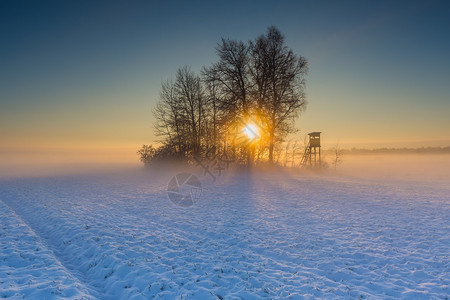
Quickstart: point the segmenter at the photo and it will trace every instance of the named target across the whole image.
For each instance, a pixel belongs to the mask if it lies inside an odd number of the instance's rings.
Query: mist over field
[[[343,175],[347,175],[370,179],[397,180],[448,183],[450,183],[450,154],[402,154],[396,153],[394,154],[374,154],[344,155],[342,164],[338,168],[339,173]]]
[[[77,149],[76,147],[70,148],[64,148],[10,149],[7,148],[0,150],[0,178],[38,177],[89,173],[118,172],[133,169],[139,169],[141,166],[133,148],[114,148],[102,147],[97,149],[87,148],[83,148]]]
[[[296,299],[304,297],[329,298],[429,298],[444,299],[450,292],[448,249],[450,229],[447,217],[450,212],[449,155],[396,155],[346,155],[337,169],[317,170],[254,168],[251,172],[232,166],[214,181],[200,166],[154,166],[147,169],[137,165],[91,164],[58,165],[57,161],[16,170],[15,177],[4,173],[0,183],[0,287],[0,297],[34,299],[147,299],[151,298],[174,299]],[[194,195],[192,185],[182,187],[184,179],[197,177],[200,182]],[[188,196],[191,202],[178,202],[172,194]]]
[[[450,294],[450,84],[449,1],[384,0],[374,1],[142,1],[0,1],[0,299],[142,300],[149,299],[190,300],[337,299],[448,299]]]
[[[115,173],[139,171],[144,168],[138,161],[136,153],[128,148],[116,150],[109,154],[107,148],[93,150],[91,149],[69,150],[71,149],[23,151],[3,151],[0,157],[0,178],[38,177],[90,173]],[[450,182],[450,154],[446,153],[391,153],[345,154],[341,155],[342,162],[338,164],[335,171],[333,163],[334,155],[331,151],[323,155],[323,159],[327,164],[327,168],[316,172],[308,173],[319,176],[352,176],[360,178],[389,180],[393,179],[443,183]],[[304,173],[305,171],[297,167],[285,169],[291,173]],[[157,171],[165,167],[156,165],[149,168],[149,171]],[[202,171],[200,167],[193,165],[184,169]],[[280,168],[275,168],[274,173],[279,172]]]

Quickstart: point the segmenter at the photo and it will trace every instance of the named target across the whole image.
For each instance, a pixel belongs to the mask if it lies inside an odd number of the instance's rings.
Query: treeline
[[[226,152],[236,161],[247,164],[264,161],[274,162],[274,153],[277,146],[284,141],[289,133],[295,132],[294,120],[306,106],[305,91],[305,78],[308,68],[306,59],[295,53],[285,45],[285,38],[276,27],[270,27],[265,34],[247,42],[223,38],[216,48],[217,62],[202,69],[199,75],[186,66],[178,69],[174,78],[161,83],[160,99],[153,112],[156,121],[155,132],[161,145],[157,148],[147,144],[137,152],[144,163],[161,160],[173,160],[192,161],[193,157],[203,155],[212,149],[216,152]]]
[[[410,154],[418,153],[422,153],[426,154],[433,153],[439,154],[440,153],[450,153],[450,146],[445,147],[430,147],[408,148],[387,148],[365,149],[360,149],[356,148],[348,149],[342,149],[341,151],[345,154],[395,154],[412,153]]]

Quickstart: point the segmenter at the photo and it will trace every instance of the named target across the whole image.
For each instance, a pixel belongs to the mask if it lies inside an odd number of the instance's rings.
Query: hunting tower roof
[[[307,134],[310,136],[320,136],[321,132],[312,132]]]

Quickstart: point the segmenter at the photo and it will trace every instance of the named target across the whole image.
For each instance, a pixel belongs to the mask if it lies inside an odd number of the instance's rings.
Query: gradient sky
[[[220,1],[160,1],[156,3],[148,1],[0,1],[0,149],[12,151],[19,149],[95,149],[99,151],[123,151],[135,156],[135,151],[141,144],[153,142],[153,119],[151,110],[157,101],[161,82],[173,75],[179,66],[190,65],[195,72],[216,61],[215,48],[221,37],[248,40],[264,33],[268,26],[276,25],[285,36],[288,46],[309,60],[310,71],[307,80],[308,107],[297,122],[302,134],[312,131],[322,131],[325,146],[338,142],[345,147],[450,146],[450,1]]]

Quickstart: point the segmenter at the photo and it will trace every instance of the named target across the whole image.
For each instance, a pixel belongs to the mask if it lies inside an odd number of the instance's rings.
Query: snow
[[[154,173],[139,171],[113,175],[74,175],[34,178],[4,179],[0,181],[0,298],[49,299],[67,298],[78,299],[186,299],[349,298],[389,299],[406,298],[428,298],[447,299],[450,292],[450,184],[403,180],[377,180],[347,176],[316,175],[259,172],[250,176],[227,173],[215,182],[197,170],[193,170],[202,181],[203,191],[198,201],[189,207],[177,206],[167,198],[166,185],[177,172],[161,171]]]
[[[0,224],[1,228],[0,237],[0,256],[1,260],[0,269],[0,297],[5,298],[15,297],[16,298],[22,298],[25,296],[36,299],[43,299],[53,296],[59,296],[69,299],[78,299],[89,296],[85,287],[59,263],[57,259],[51,251],[39,241],[39,239],[31,229],[12,211],[2,202],[0,202]]]

